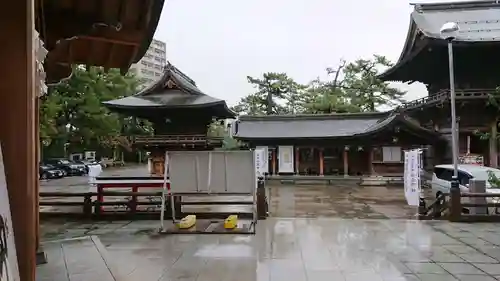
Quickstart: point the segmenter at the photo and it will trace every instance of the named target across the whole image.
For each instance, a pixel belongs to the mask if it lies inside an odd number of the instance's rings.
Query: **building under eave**
[[[357,176],[378,175],[400,175],[403,171],[403,151],[410,148],[431,147],[439,148],[445,143],[438,132],[421,127],[419,123],[404,115],[385,112],[377,113],[359,113],[316,115],[260,116],[242,116],[233,125],[234,137],[254,148],[266,148],[269,153],[269,174],[331,175]]]

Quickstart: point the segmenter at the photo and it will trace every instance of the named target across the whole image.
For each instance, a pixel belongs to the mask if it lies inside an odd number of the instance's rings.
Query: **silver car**
[[[500,188],[496,186],[492,186],[489,180],[489,173],[493,173],[496,177],[500,179],[500,170],[495,168],[469,164],[458,165],[458,179],[460,183],[460,188],[461,192],[469,192],[469,183],[471,179],[481,180],[486,181],[486,193],[492,193],[499,194],[500,197]],[[443,165],[439,165],[435,166],[431,184],[432,186],[432,191],[437,197],[441,194],[450,192],[452,178],[454,170],[452,164],[447,164]],[[500,198],[492,197],[488,197],[487,202],[500,203]],[[499,208],[492,208],[491,212],[499,213]],[[465,197],[461,201],[468,204],[469,198]]]

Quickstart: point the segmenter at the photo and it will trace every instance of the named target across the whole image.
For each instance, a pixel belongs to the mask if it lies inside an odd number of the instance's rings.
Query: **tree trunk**
[[[272,108],[273,104],[272,93],[270,92],[268,93],[267,94],[267,104],[266,115],[272,115],[273,112]]]

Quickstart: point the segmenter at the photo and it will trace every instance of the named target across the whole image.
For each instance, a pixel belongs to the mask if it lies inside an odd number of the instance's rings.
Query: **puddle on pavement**
[[[202,246],[199,250],[195,252],[194,256],[200,257],[211,258],[250,258],[254,256],[253,254],[252,247],[248,245],[240,244],[211,244],[213,245]]]

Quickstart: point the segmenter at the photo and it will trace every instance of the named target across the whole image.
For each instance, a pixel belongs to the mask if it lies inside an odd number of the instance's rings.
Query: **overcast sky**
[[[196,81],[201,90],[209,95],[224,99],[231,105],[235,104],[239,99],[253,91],[251,85],[247,83],[246,76],[260,76],[265,72],[285,72],[298,82],[305,83],[319,76],[324,76],[326,67],[335,67],[341,58],[348,61],[364,57],[368,58],[374,54],[385,55],[394,62],[398,59],[407,35],[410,13],[413,9],[407,0],[201,0],[166,0],[160,22],[155,37],[167,43],[167,59]],[[409,90],[406,98],[410,100],[426,95],[426,89],[421,85],[403,86]]]

